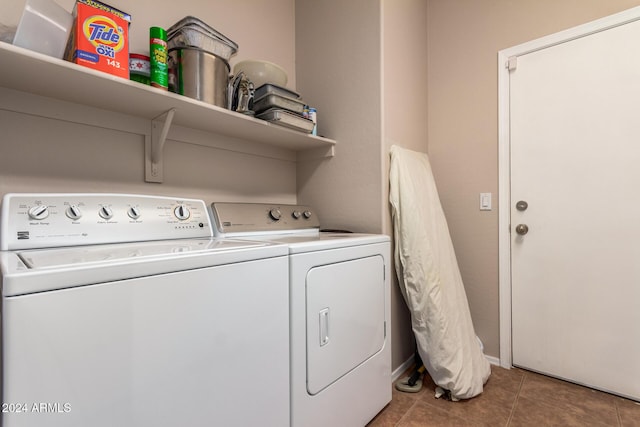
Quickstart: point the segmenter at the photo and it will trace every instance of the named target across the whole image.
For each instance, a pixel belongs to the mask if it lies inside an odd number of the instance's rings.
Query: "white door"
[[[511,176],[512,362],[518,366],[640,400],[640,47],[640,22],[636,21],[517,57],[516,67],[510,72]],[[519,201],[526,202],[527,206],[516,207]]]

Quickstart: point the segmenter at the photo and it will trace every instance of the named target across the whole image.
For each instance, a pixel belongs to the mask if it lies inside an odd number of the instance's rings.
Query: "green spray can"
[[[151,86],[164,90],[168,90],[168,67],[167,60],[168,56],[167,49],[167,37],[165,29],[158,27],[150,27],[150,82]]]

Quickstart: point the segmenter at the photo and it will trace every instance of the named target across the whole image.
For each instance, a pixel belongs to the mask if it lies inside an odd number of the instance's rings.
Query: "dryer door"
[[[307,389],[310,394],[315,395],[360,365],[383,348],[385,339],[385,298],[384,260],[382,256],[372,256],[363,258],[330,264],[313,268],[307,273],[306,288],[307,374]]]

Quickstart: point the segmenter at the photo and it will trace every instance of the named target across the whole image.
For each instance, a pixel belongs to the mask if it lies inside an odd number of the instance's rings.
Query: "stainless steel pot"
[[[169,88],[174,92],[227,109],[227,90],[229,81],[230,69],[228,62],[217,56],[203,50],[192,48],[181,48],[169,50]]]

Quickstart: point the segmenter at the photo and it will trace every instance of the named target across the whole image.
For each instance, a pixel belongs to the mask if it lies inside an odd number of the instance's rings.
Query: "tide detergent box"
[[[131,20],[130,15],[100,2],[92,0],[77,0],[73,12],[74,22],[67,46],[65,59],[71,62],[128,79],[129,75],[129,54],[128,31]]]

